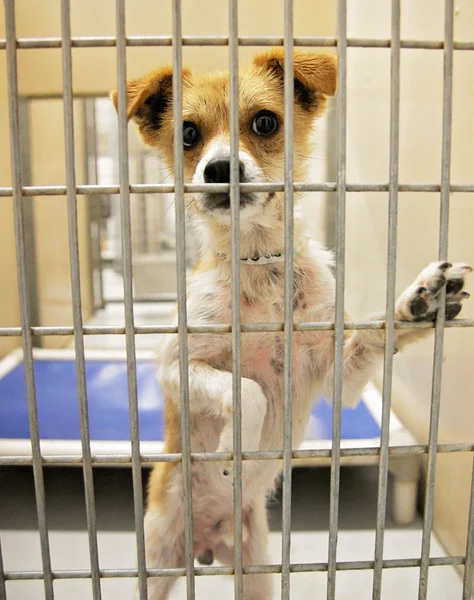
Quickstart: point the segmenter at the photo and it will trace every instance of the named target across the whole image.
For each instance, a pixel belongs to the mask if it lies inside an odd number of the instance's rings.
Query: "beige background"
[[[350,49],[348,59],[348,181],[353,182],[379,182],[388,180],[390,52],[384,49]],[[440,182],[443,51],[403,50],[401,69],[400,176],[401,182]],[[347,257],[346,304],[351,316],[358,319],[385,305],[387,226],[387,194],[358,194],[347,194]],[[65,209],[63,198],[35,200],[42,324],[64,324],[71,321]],[[474,336],[472,330],[446,330],[440,442],[474,440]],[[439,221],[439,194],[401,193],[399,199],[397,290],[401,291],[425,264],[436,259]],[[439,456],[436,485],[435,528],[448,550],[454,554],[464,553],[472,458],[456,454]],[[433,342],[429,341],[415,347],[395,359],[394,405],[420,441],[426,441],[429,417]],[[456,183],[473,183],[473,162],[471,144],[474,134],[474,114],[471,107],[474,94],[474,52],[455,52],[452,181]],[[64,183],[64,157],[61,103],[55,106],[37,104],[32,112],[32,162],[34,182],[43,184]],[[0,279],[1,283],[0,326],[19,324],[11,200],[0,199]],[[115,49],[73,49],[73,76],[75,92],[103,94],[114,86],[116,77]],[[61,54],[59,50],[19,51],[19,86],[23,94],[61,93]],[[474,207],[472,194],[453,194],[451,200],[449,248],[450,259],[474,262]],[[403,38],[441,39],[443,34],[443,0],[420,0],[403,4],[402,33]],[[359,0],[349,2],[348,25],[350,36],[390,37],[389,0]],[[72,35],[113,35],[115,31],[113,0],[72,0]],[[17,0],[18,36],[60,36],[59,3]],[[182,33],[198,35],[227,34],[227,7],[225,2],[185,0]],[[240,0],[241,34],[282,35],[282,1]],[[171,34],[170,4],[143,0],[127,4],[127,34]],[[300,35],[335,35],[335,2],[329,1],[295,0],[295,34]],[[170,48],[128,48],[127,55],[128,74],[132,77],[171,59]],[[227,66],[226,48],[184,48],[184,62],[191,67],[205,70]],[[471,0],[458,0],[455,27],[456,40],[474,40],[474,6]],[[5,141],[8,137],[5,54],[0,52],[0,133]],[[10,185],[8,143],[0,147],[0,185]],[[81,228],[82,269],[87,267],[86,230]],[[20,340],[1,338],[0,354],[4,354]],[[78,181],[83,175],[80,137],[77,133]],[[312,212],[319,217],[313,229],[321,234],[322,213],[320,202]],[[78,201],[82,227],[86,217],[83,200]],[[474,317],[473,307],[467,304],[463,317]],[[255,50],[241,49],[242,60],[246,60]],[[86,313],[89,293],[83,276]],[[321,168],[314,165],[313,174],[320,174]]]
[[[441,133],[443,77],[443,51],[403,50],[401,60],[400,182],[439,182],[441,169]],[[348,180],[352,182],[388,181],[390,54],[383,50],[352,49],[348,54]],[[349,194],[347,200],[347,257],[346,302],[352,317],[359,318],[384,306],[385,292],[388,204],[387,194]],[[449,329],[445,334],[440,442],[472,441],[474,434],[474,336],[472,330]],[[402,291],[424,265],[436,259],[438,250],[439,194],[401,193],[399,199],[397,293]],[[435,527],[449,553],[464,554],[469,494],[471,481],[472,457],[456,454],[438,456],[435,502]],[[411,348],[395,359],[394,403],[399,415],[410,427],[421,442],[427,441],[431,392],[433,343],[427,341]],[[471,141],[474,131],[472,100],[474,92],[474,52],[456,52],[454,62],[452,183],[474,183]],[[474,209],[472,194],[452,194],[450,207],[449,260],[474,262],[474,239],[472,232]],[[443,39],[444,1],[421,1],[403,3],[402,38]],[[348,25],[350,36],[388,37],[390,33],[389,2],[360,1],[349,4]],[[474,38],[474,4],[468,0],[456,2],[455,37],[459,42]],[[467,304],[462,316],[472,318],[474,314],[472,302]]]

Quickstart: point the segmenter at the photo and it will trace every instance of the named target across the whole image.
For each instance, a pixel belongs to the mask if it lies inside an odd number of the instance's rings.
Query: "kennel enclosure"
[[[438,454],[474,453],[474,441],[438,444],[445,328],[473,328],[474,319],[463,318],[447,323],[442,309],[436,319],[428,443],[391,446],[389,432],[395,327],[427,327],[423,324],[394,323],[399,195],[406,193],[436,193],[440,199],[438,259],[448,259],[450,199],[455,192],[472,196],[474,184],[451,181],[454,54],[474,51],[474,41],[454,41],[454,0],[445,0],[443,40],[401,39],[401,0],[391,0],[391,35],[385,39],[347,36],[347,0],[337,0],[337,37],[294,36],[292,0],[284,1],[284,36],[239,36],[238,0],[229,0],[227,36],[183,36],[181,0],[172,0],[172,35],[126,35],[126,1],[115,1],[116,35],[74,38],[71,31],[71,1],[61,0],[61,37],[17,38],[14,0],[4,0],[5,39],[0,40],[0,50],[6,54],[11,161],[11,186],[0,188],[0,203],[12,199],[21,326],[1,326],[0,337],[21,338],[28,404],[31,456],[0,455],[1,466],[29,465],[33,467],[43,570],[39,571],[4,571],[0,554],[0,598],[7,600],[9,580],[42,579],[46,599],[54,599],[54,581],[59,579],[90,578],[94,600],[102,598],[101,578],[138,577],[140,600],[147,599],[147,578],[175,574],[186,577],[188,599],[195,598],[194,577],[233,574],[236,598],[241,598],[245,573],[281,573],[281,598],[290,598],[292,572],[327,572],[327,600],[337,599],[337,571],[373,569],[373,600],[383,598],[382,578],[384,569],[419,567],[419,600],[427,599],[430,567],[449,565],[463,567],[463,600],[471,599],[474,561],[474,479],[470,484],[470,502],[466,533],[467,542],[464,553],[445,557],[430,557],[430,540],[434,516],[434,487]],[[175,75],[182,71],[183,47],[228,47],[232,160],[230,184],[206,185],[206,191],[230,191],[232,208],[232,322],[209,327],[186,322],[186,237],[184,194],[200,191],[202,187],[184,183],[181,114],[182,94],[181,77],[173,78],[175,166],[174,183],[131,183],[129,173],[128,134],[126,115],[127,52],[130,48],[170,46]],[[188,333],[204,335],[209,331],[233,336],[235,559],[234,566],[195,567],[192,544],[191,494],[186,494],[186,566],[179,569],[147,569],[144,543],[142,465],[158,461],[182,463],[185,487],[190,489],[192,460],[228,460],[233,457],[214,453],[203,455],[190,452],[186,338]],[[285,178],[281,183],[239,184],[238,153],[238,72],[240,47],[279,46],[285,48]],[[245,190],[285,191],[285,316],[284,323],[240,324],[239,193],[245,185]],[[115,48],[119,99],[118,124],[118,181],[112,185],[82,184],[75,170],[73,51],[77,48]],[[338,94],[335,102],[337,163],[334,179],[314,184],[293,181],[293,49],[299,47],[336,49],[338,56]],[[19,53],[57,48],[61,51],[65,145],[66,185],[25,185],[21,146],[20,113],[22,104],[18,81]],[[133,256],[131,238],[131,194],[174,194],[175,214],[178,326],[157,325],[137,326],[134,321]],[[347,177],[347,104],[348,50],[352,48],[387,49],[390,53],[390,159],[388,176],[381,182],[352,183]],[[302,192],[334,193],[336,200],[334,213],[336,269],[336,317],[334,323],[293,323],[292,302],[293,278],[293,195]],[[118,195],[120,204],[125,326],[92,326],[84,323],[82,302],[78,228],[77,196]],[[444,61],[440,176],[438,181],[406,183],[399,178],[401,54],[406,50],[442,51]],[[240,334],[253,331],[284,331],[285,341],[285,421],[284,446],[280,452],[242,452],[240,433]],[[346,211],[354,193],[388,193],[386,320],[345,322]],[[178,334],[180,342],[182,432],[183,454],[146,454],[140,444],[137,386],[136,335]],[[70,270],[73,325],[40,325],[32,309],[29,237],[25,228],[30,197],[65,196],[67,204]],[[292,449],[291,441],[292,331],[335,331],[334,399],[331,449]],[[75,364],[81,432],[81,453],[71,456],[43,456],[38,424],[33,346],[39,338],[74,335]],[[374,328],[386,329],[380,445],[363,448],[341,448],[342,351],[345,331]],[[91,451],[86,368],[85,337],[96,335],[125,335],[131,450],[122,456],[99,455]],[[283,460],[283,531],[281,564],[242,566],[241,461],[254,459]],[[87,570],[53,570],[51,563],[43,469],[63,462],[80,463],[83,469],[91,568]],[[132,468],[138,565],[136,569],[104,569],[100,567],[94,494],[93,468],[101,464],[129,462]],[[331,458],[331,489],[328,558],[327,562],[291,564],[291,466],[294,459]],[[337,561],[338,515],[341,459],[360,456],[379,457],[379,477],[375,550],[373,561]],[[383,554],[389,462],[393,456],[427,456],[422,546],[421,555],[410,559],[386,559]]]

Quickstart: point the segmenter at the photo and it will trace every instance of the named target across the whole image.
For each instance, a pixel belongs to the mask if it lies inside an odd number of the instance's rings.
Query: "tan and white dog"
[[[241,193],[241,322],[283,322],[283,292],[284,206],[282,193]],[[239,76],[240,178],[242,182],[282,181],[284,160],[283,107],[284,53],[279,48],[258,55]],[[232,347],[230,334],[189,334],[188,339],[191,445],[193,452],[232,451]],[[229,74],[196,75],[183,70],[183,108],[184,170],[187,183],[229,183]],[[242,441],[244,450],[281,450],[283,425],[283,333],[242,333],[241,340]],[[202,193],[187,198],[187,207],[196,218],[201,236],[202,250],[200,263],[187,285],[189,323],[231,323],[230,195]],[[194,555],[209,564],[214,558],[229,565],[233,559],[233,485],[230,465],[219,462],[197,462],[192,465]],[[184,566],[184,531],[182,470],[180,464],[160,463],[155,466],[150,481],[145,522],[147,566],[151,568]],[[326,109],[327,97],[336,94],[336,60],[332,55],[294,52],[294,180],[304,181],[313,123]],[[294,218],[294,321],[330,321],[334,320],[335,290],[331,254],[310,238],[296,206]],[[297,449],[302,441],[316,392],[332,397],[334,358],[334,333],[329,331],[294,332],[293,337],[293,445]],[[127,84],[128,118],[135,120],[144,142],[159,152],[173,172],[172,68],[166,66]],[[469,265],[437,262],[427,266],[397,301],[395,319],[403,321],[434,321],[438,309],[440,290],[446,285],[446,319],[456,318],[467,295],[462,289]],[[274,489],[281,470],[281,461],[245,461],[243,471],[244,565],[268,563],[266,497]],[[384,351],[384,331],[360,330],[347,333],[344,349],[342,404],[354,407]],[[166,452],[181,453],[178,351],[178,336],[167,335],[161,344],[159,378],[166,395]],[[267,600],[272,598],[272,575],[245,575],[244,600]],[[165,600],[175,579],[160,577],[148,579],[149,600]],[[398,350],[428,334],[426,330],[395,329],[395,345]],[[117,107],[117,92],[111,94]]]

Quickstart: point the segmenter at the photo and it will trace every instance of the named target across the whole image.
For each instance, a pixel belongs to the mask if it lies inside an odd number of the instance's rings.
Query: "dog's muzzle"
[[[207,193],[203,195],[203,202],[205,209],[209,211],[220,210],[229,210],[231,206],[230,194],[225,193]],[[246,206],[255,202],[255,196],[250,193],[242,193],[241,191],[239,200],[241,209]]]
[[[204,179],[205,183],[213,184],[230,183],[230,158],[214,158],[208,162],[204,170]],[[207,211],[220,210],[229,210],[231,205],[230,193],[215,192],[217,193],[208,192],[203,195],[203,204]],[[242,208],[255,202],[256,198],[254,194],[240,192],[240,207]],[[241,160],[239,163],[239,182],[246,182],[245,167]]]

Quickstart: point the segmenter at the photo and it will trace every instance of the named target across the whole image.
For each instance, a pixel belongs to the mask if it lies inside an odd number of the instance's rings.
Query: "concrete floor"
[[[89,559],[82,476],[81,469],[47,468],[45,478],[52,564],[54,569],[83,569],[89,567]],[[133,568],[136,564],[136,549],[134,533],[131,470],[103,468],[94,471],[100,564],[101,568]],[[0,473],[0,532],[5,570],[41,570],[39,539],[37,531],[32,472],[27,468],[2,468]],[[299,469],[294,470],[291,561],[296,563],[327,561],[329,498],[329,468]],[[340,524],[338,560],[373,560],[376,511],[377,472],[375,467],[346,468],[341,471]],[[390,487],[384,558],[412,558],[421,556],[421,518],[417,519],[409,528],[396,528],[390,516]],[[419,570],[415,568],[384,570],[382,599],[386,600],[417,599]],[[428,600],[462,600],[462,583],[453,567],[431,567],[429,575]],[[372,596],[372,571],[367,571],[337,572],[337,600],[370,600]],[[326,599],[326,574],[322,573],[291,574],[291,598],[295,600],[310,598]],[[196,600],[220,600],[233,598],[232,577],[198,577],[196,583]],[[59,580],[54,583],[56,600],[84,600],[92,597],[89,580]],[[271,530],[270,547],[272,563],[281,563],[281,500],[277,495],[269,504]],[[39,600],[45,597],[41,581],[7,582],[7,600]],[[103,600],[124,600],[132,598],[134,582],[128,579],[107,579],[102,581]],[[179,579],[171,600],[185,599],[185,580]],[[444,556],[443,550],[433,535],[431,556]],[[275,598],[279,598],[279,577],[275,576]],[[145,484],[149,471],[143,471]]]

